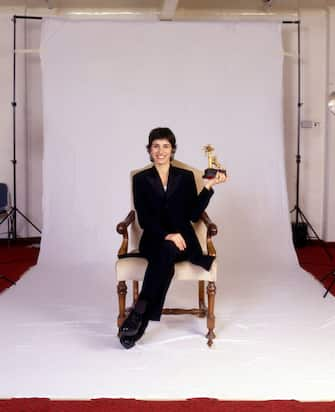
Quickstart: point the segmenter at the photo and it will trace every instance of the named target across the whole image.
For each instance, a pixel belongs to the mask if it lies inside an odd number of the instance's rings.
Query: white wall
[[[285,154],[286,170],[288,194],[290,209],[292,209],[295,203],[296,193],[295,187],[296,179],[296,167],[295,158],[297,143],[297,112],[298,94],[297,83],[298,71],[297,64],[298,60],[297,51],[297,24],[287,24],[283,26],[283,49],[285,54],[283,72],[283,84],[284,90],[283,94],[284,116]]]
[[[302,119],[319,122],[319,127],[301,130],[301,178],[300,205],[303,211],[320,236],[326,240],[335,240],[335,191],[331,183],[335,176],[335,161],[332,155],[335,151],[335,118],[328,116],[326,109],[326,98],[329,90],[335,88],[335,12],[331,9],[329,17],[324,10],[302,10],[300,14],[301,26],[303,76],[302,81]],[[17,62],[17,171],[17,186],[18,206],[37,226],[42,227],[41,195],[42,191],[41,169],[43,148],[42,129],[42,106],[40,92],[40,69],[38,56],[30,55],[25,57],[19,56]],[[12,99],[12,24],[9,17],[14,13],[23,14],[24,10],[0,10],[0,91],[0,120],[1,124],[0,135],[1,148],[0,157],[0,180],[9,183],[12,190],[12,113],[10,103]],[[286,164],[290,207],[295,206],[295,201],[297,116],[297,25],[284,25],[283,47],[286,53],[284,72],[284,112]],[[38,48],[40,21],[27,21],[19,20],[17,23],[19,46],[24,45],[29,48]],[[36,231],[29,227],[19,218],[19,235],[38,235]],[[328,62],[330,68],[328,81]],[[328,43],[328,26],[330,31]],[[34,13],[30,9],[29,16]]]
[[[26,56],[26,71],[25,75],[28,92],[26,94],[26,135],[27,157],[27,175],[26,184],[27,192],[33,195],[28,195],[26,206],[27,214],[34,224],[41,229],[42,225],[42,168],[43,146],[42,100],[41,89],[41,70],[39,54],[33,53]],[[26,45],[28,49],[39,49],[41,21],[37,20],[28,20],[25,22],[26,34]],[[30,225],[29,230],[29,235],[38,234]]]

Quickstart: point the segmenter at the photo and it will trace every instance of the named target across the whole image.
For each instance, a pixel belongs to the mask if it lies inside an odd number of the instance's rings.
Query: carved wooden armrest
[[[207,228],[207,249],[208,255],[212,256],[216,256],[216,250],[212,241],[212,236],[213,236],[217,235],[218,231],[216,224],[211,221],[207,213],[203,212],[200,217],[202,221],[203,221]]]
[[[135,219],[135,212],[136,211],[132,210],[130,212],[124,220],[117,224],[116,228],[117,232],[123,236],[123,239],[120,248],[118,252],[118,256],[120,256],[126,254],[128,250],[128,238],[129,240],[128,231],[128,227]]]

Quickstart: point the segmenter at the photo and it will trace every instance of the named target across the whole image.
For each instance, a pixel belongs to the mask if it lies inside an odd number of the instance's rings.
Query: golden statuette
[[[226,170],[222,167],[217,158],[215,154],[215,150],[213,146],[209,144],[205,146],[204,145],[203,149],[208,159],[208,167],[205,171],[203,177],[207,179],[211,179],[215,177],[217,172],[219,172],[223,173],[227,176]]]

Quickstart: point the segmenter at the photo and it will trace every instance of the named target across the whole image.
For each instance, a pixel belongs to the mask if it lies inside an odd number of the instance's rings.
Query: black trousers
[[[144,250],[140,252],[148,259],[148,263],[139,297],[139,301],[146,301],[146,310],[145,315],[148,320],[160,321],[161,316],[166,295],[172,279],[174,275],[174,263],[189,259],[187,251],[180,251],[171,240],[165,240],[159,243],[149,254]]]

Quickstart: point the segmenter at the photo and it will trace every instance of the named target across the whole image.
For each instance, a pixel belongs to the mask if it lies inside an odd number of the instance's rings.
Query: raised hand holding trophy
[[[215,155],[214,148],[212,145],[208,144],[208,145],[204,146],[203,150],[207,156],[208,160],[208,167],[205,171],[203,176],[202,177],[206,179],[212,179],[216,177],[217,172],[223,173],[226,177],[227,176],[227,172],[226,171],[220,164],[217,159]]]

